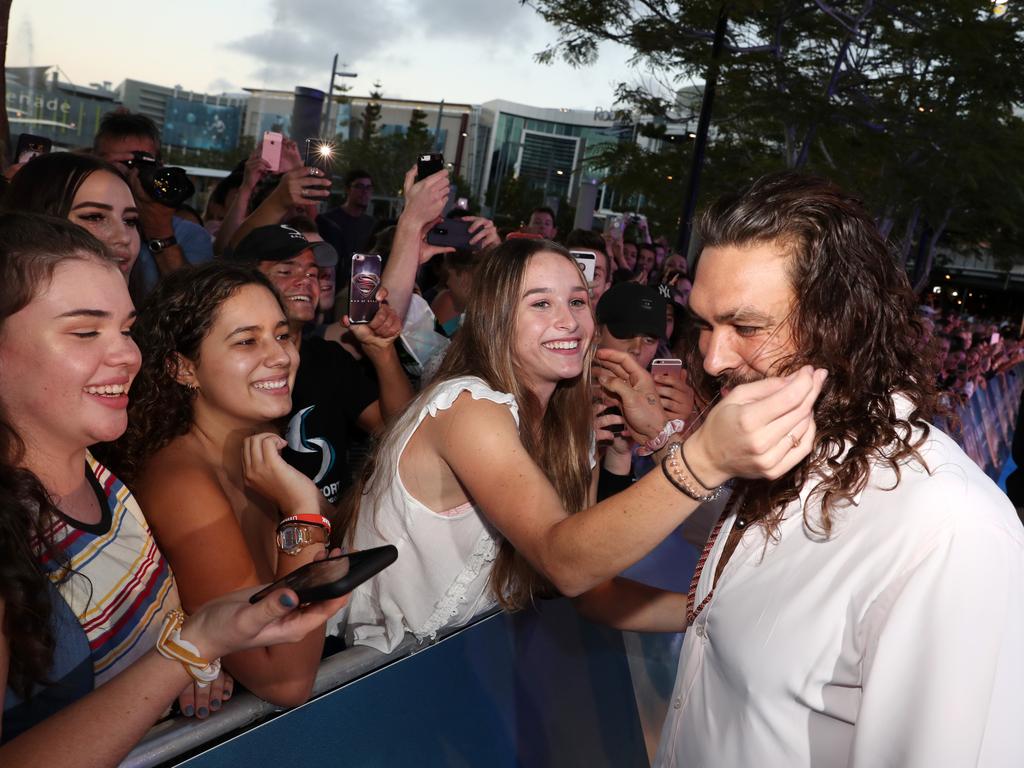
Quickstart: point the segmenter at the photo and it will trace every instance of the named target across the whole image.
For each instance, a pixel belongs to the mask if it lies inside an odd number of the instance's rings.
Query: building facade
[[[224,94],[214,95],[183,90],[180,86],[168,87],[129,79],[124,81],[116,88],[118,101],[130,110],[151,117],[161,130],[164,145],[199,150],[231,150],[238,146],[248,99],[247,94]]]
[[[501,210],[501,186],[512,178],[520,179],[533,189],[542,190],[545,200],[576,199],[581,183],[597,183],[601,186],[601,168],[594,158],[606,145],[635,140],[633,124],[620,122],[610,111],[536,107],[502,100],[493,100],[482,104],[481,117],[487,144],[481,189],[487,191],[491,209]]]
[[[109,84],[97,84],[87,87],[78,86],[59,80],[57,67],[47,66],[33,67],[6,67],[6,106],[12,141],[16,142],[19,135],[23,133],[41,136],[51,139],[56,147],[69,149],[90,146],[103,115],[119,105],[118,95],[109,88]]]

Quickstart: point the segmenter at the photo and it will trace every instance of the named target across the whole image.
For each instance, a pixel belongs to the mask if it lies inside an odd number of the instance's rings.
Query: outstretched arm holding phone
[[[259,227],[279,224],[297,209],[305,209],[306,214],[315,217],[315,209],[310,208],[328,197],[330,193],[331,181],[324,177],[323,171],[314,167],[299,166],[286,172],[275,189],[240,225],[231,238],[231,247],[236,247],[248,233]]]
[[[430,246],[424,242],[425,233],[440,217],[448,198],[449,188],[448,170],[438,171],[425,179],[417,180],[417,170],[415,166],[406,173],[404,183],[405,207],[399,219],[390,256],[382,277],[382,284],[388,288],[390,305],[404,323],[415,284],[418,267],[436,254],[450,252],[454,249]]]
[[[377,375],[379,392],[378,399],[365,408],[356,421],[357,425],[369,434],[379,431],[387,420],[401,412],[414,396],[414,392],[398,357],[394,344],[402,329],[402,322],[389,303],[390,292],[381,286],[377,294],[380,305],[376,313],[368,323],[353,323],[348,315],[342,318],[342,324],[351,331],[360,344],[363,352],[372,364]]]

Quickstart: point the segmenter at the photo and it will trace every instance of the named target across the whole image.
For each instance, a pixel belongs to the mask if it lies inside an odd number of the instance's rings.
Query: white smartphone
[[[682,368],[682,363],[681,359],[655,359],[651,365],[651,375],[666,374],[678,375]]]
[[[583,251],[573,250],[569,252],[576,261],[583,273],[588,284],[593,284],[595,277],[596,254],[590,251]]]

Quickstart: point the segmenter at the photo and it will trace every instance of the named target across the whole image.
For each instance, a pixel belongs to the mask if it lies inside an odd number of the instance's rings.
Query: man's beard
[[[711,380],[711,388],[716,395],[724,396],[739,385],[759,381],[767,376],[755,371],[741,373],[734,372],[721,376],[715,378]]]

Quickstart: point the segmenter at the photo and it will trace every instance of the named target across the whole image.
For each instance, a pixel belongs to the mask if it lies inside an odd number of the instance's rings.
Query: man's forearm
[[[255,211],[243,220],[230,238],[230,247],[236,247],[248,233],[259,227],[280,224],[288,212],[287,207],[279,205],[272,197],[260,204]]]
[[[173,245],[165,248],[158,253],[153,254],[154,260],[161,276],[167,275],[188,265],[188,262],[180,245]]]
[[[215,238],[214,247],[215,254],[222,255],[232,241],[233,236],[244,221],[251,197],[252,190],[240,189],[238,194],[227,211]]]
[[[140,222],[146,243],[156,240],[167,240],[175,237],[175,232],[173,226],[173,213],[170,209],[163,206],[154,209],[155,203],[150,203],[146,206],[140,205]],[[189,264],[180,243],[164,247],[158,253],[150,249],[160,275],[166,275]]]

